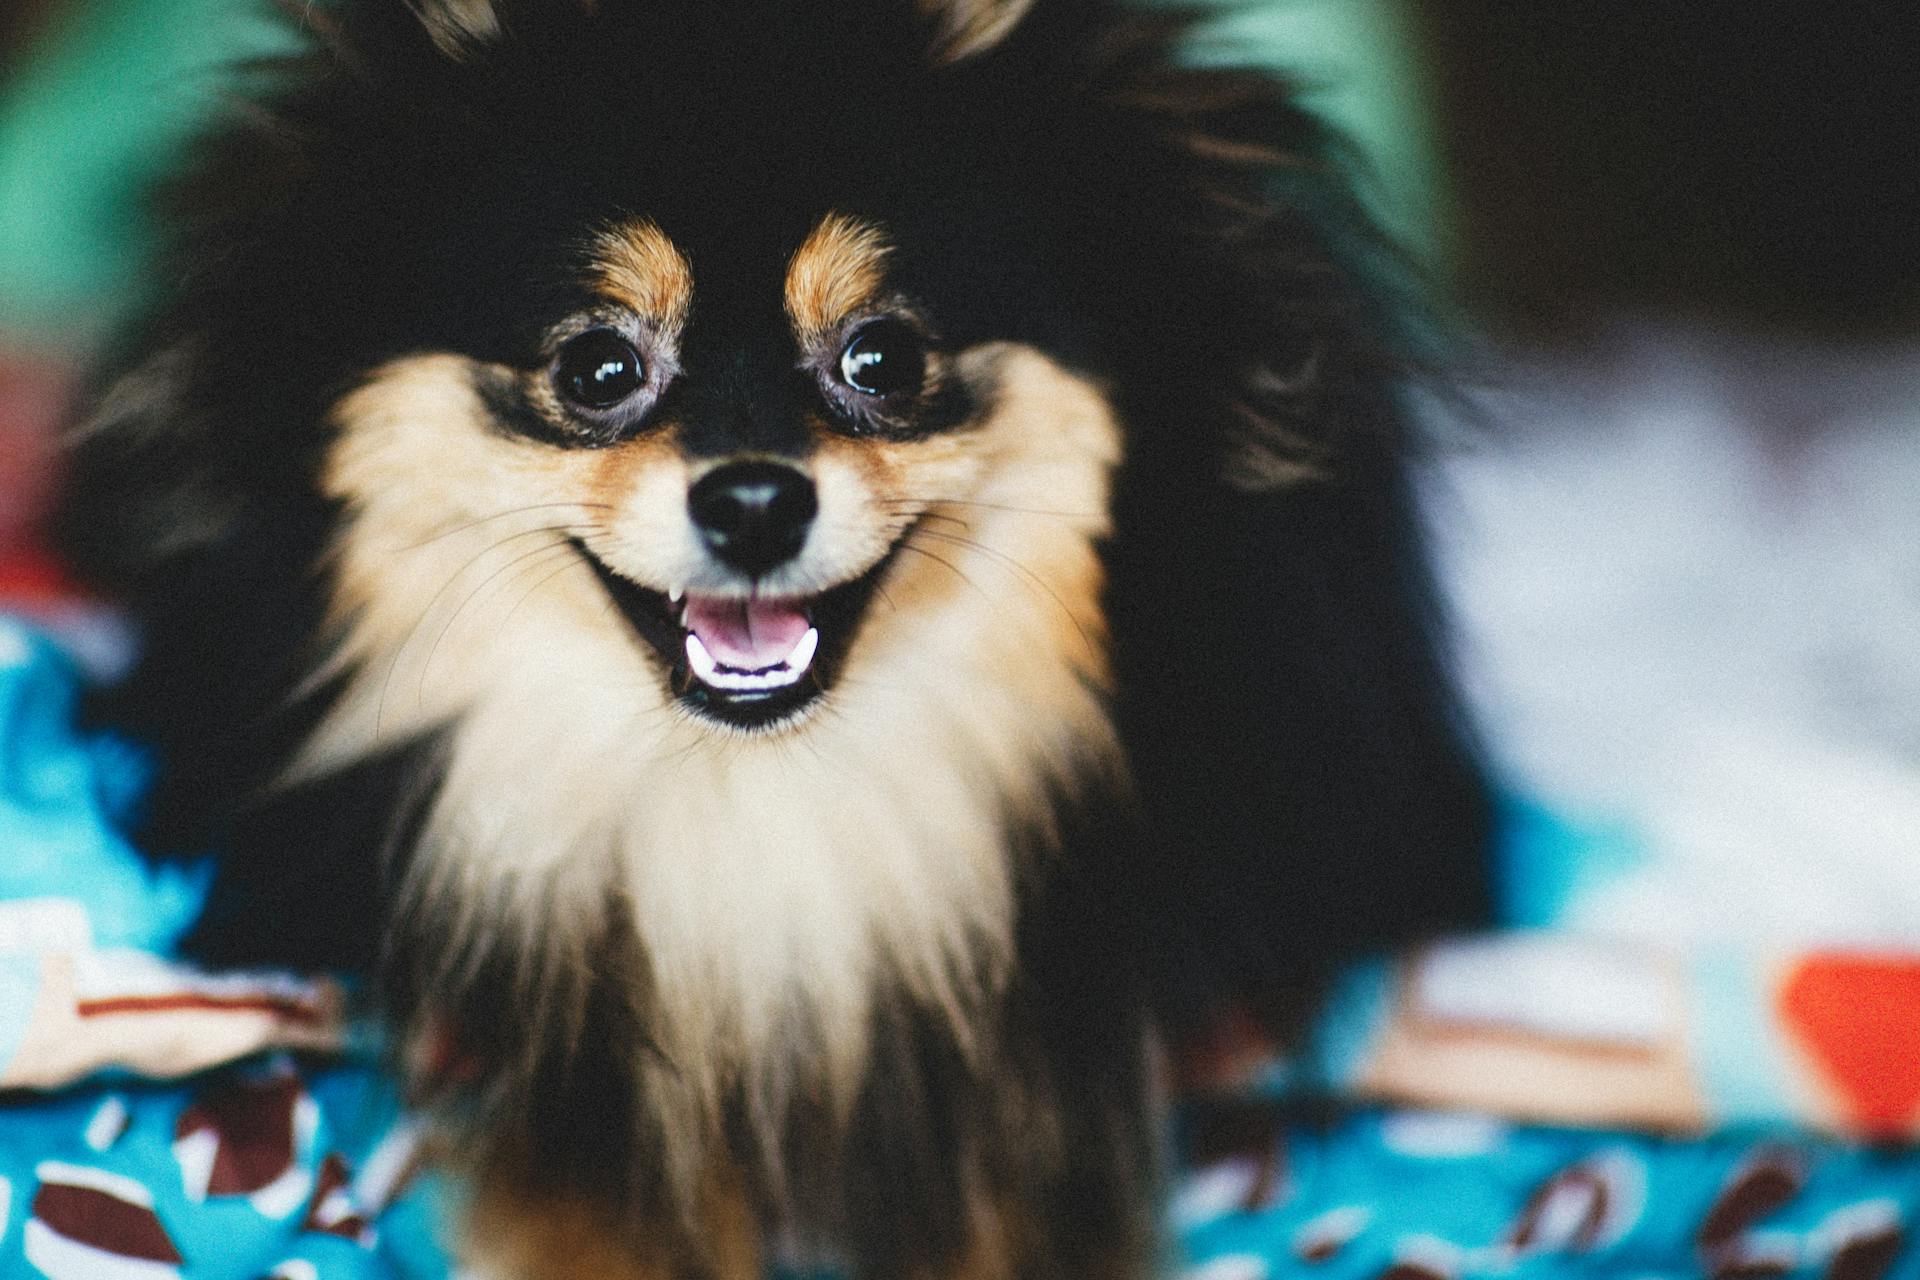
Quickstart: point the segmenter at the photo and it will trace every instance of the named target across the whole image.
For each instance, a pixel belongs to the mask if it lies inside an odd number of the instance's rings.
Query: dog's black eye
[[[881,319],[860,329],[842,351],[839,368],[841,379],[852,389],[868,396],[885,397],[918,392],[925,380],[927,357],[925,346],[919,335],[904,322]]]
[[[561,348],[555,364],[555,383],[562,396],[576,404],[594,410],[607,410],[620,404],[641,388],[647,379],[643,360],[630,342],[612,329],[597,327],[567,341]]]

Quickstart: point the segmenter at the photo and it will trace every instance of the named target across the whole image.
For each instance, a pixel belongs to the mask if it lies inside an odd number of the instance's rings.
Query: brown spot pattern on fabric
[[[1427,1263],[1405,1260],[1401,1260],[1392,1264],[1380,1273],[1378,1280],[1456,1280],[1452,1274]]]
[[[184,1261],[157,1216],[150,1207],[132,1203],[102,1189],[50,1180],[41,1183],[31,1207],[32,1217],[61,1237],[115,1256],[178,1266]]]
[[[1541,1184],[1529,1198],[1506,1237],[1506,1243],[1520,1252],[1558,1248],[1582,1253],[1593,1249],[1600,1241],[1614,1204],[1613,1187],[1595,1166],[1583,1163],[1564,1169]]]
[[[1343,1250],[1347,1241],[1332,1237],[1318,1237],[1301,1243],[1295,1255],[1305,1262],[1317,1265],[1331,1260]]]
[[[1786,1204],[1803,1188],[1806,1178],[1805,1161],[1789,1148],[1769,1148],[1759,1151],[1734,1170],[1700,1226],[1696,1239],[1701,1248],[1710,1252],[1723,1249],[1756,1224]]]
[[[1782,1258],[1762,1256],[1751,1257],[1735,1255],[1726,1258],[1715,1264],[1709,1273],[1713,1280],[1772,1280],[1790,1274],[1793,1268],[1790,1262]]]
[[[299,1077],[289,1074],[262,1081],[230,1081],[203,1091],[181,1115],[175,1127],[175,1141],[203,1132],[211,1133],[218,1143],[205,1191],[210,1195],[247,1195],[270,1186],[292,1166],[296,1156],[295,1109],[303,1092]]]
[[[1366,1227],[1371,1220],[1371,1211],[1361,1206],[1350,1206],[1324,1213],[1305,1224],[1295,1236],[1292,1246],[1295,1257],[1308,1264],[1319,1265],[1330,1261],[1340,1255]]]
[[[1904,1232],[1898,1224],[1888,1224],[1877,1230],[1863,1233],[1850,1238],[1836,1250],[1824,1273],[1825,1280],[1879,1280],[1888,1272],[1904,1244]]]
[[[314,1192],[302,1225],[303,1230],[342,1238],[360,1243],[368,1243],[370,1225],[355,1205],[350,1194],[351,1174],[345,1160],[337,1154],[329,1154],[322,1162]]]

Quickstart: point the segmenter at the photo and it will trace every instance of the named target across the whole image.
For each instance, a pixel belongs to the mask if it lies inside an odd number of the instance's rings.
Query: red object
[[[50,359],[0,351],[0,560],[11,558],[26,547],[51,498],[57,476],[57,432],[73,398],[74,375],[63,363]]]
[[[80,1000],[75,1007],[80,1018],[187,1011],[258,1012],[272,1014],[290,1021],[312,1023],[319,1021],[321,1013],[309,1004],[296,999],[263,995],[243,995],[221,996],[196,993],[180,993],[160,996],[133,996]]]
[[[12,555],[0,554],[0,601],[17,604],[46,604],[73,599],[81,594],[79,587],[68,578],[58,563],[48,555],[24,550]]]
[[[1920,1111],[1920,957],[1827,953],[1805,956],[1783,982],[1778,995],[1779,1015],[1788,1032],[1818,1066],[1845,1104],[1849,1120],[1868,1136],[1884,1138],[1908,1136]]]

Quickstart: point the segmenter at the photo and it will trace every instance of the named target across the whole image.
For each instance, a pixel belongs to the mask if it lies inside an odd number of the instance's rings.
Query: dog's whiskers
[[[374,732],[377,739],[383,734],[386,708],[398,668],[442,598],[477,564],[487,556],[520,539],[541,534],[568,535],[577,530],[594,531],[601,526],[590,524],[574,525],[550,525],[506,535],[478,551],[453,572],[427,602],[388,664],[376,706]]]
[[[521,607],[549,582],[580,562],[577,557],[570,556],[556,567],[542,576],[525,592],[520,597],[508,611],[499,624],[502,631],[506,629]]]
[[[931,529],[922,529],[918,532],[927,537],[981,553],[1009,568],[1046,596],[1078,631],[1083,641],[1094,651],[1098,648],[1078,617],[1044,579],[1013,557],[974,539]]]
[[[945,567],[991,604],[993,598],[951,561],[933,552],[914,544],[912,535],[898,544],[899,550],[910,551],[923,556]]]
[[[517,555],[504,564],[497,567],[471,591],[445,623],[436,637],[421,668],[418,696],[424,700],[424,692],[438,649],[463,614],[486,590],[490,584],[526,561],[567,549],[563,540],[542,545]]]
[[[418,550],[459,534],[499,520],[536,511],[566,508],[609,511],[618,509],[611,504],[578,502],[550,502],[511,508],[444,530],[421,541],[397,548],[401,551]]]
[[[1015,514],[1078,520],[1088,520],[1101,517],[1096,513],[1047,510],[957,497],[898,495],[893,497],[881,498],[879,502],[901,506],[927,507],[942,506],[962,506]]]

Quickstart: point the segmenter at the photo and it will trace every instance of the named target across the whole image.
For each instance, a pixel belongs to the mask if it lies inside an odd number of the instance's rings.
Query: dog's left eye
[[[628,340],[612,329],[598,327],[570,339],[561,348],[554,367],[554,382],[561,395],[573,403],[591,410],[608,410],[624,402],[646,383],[646,369],[641,356]]]
[[[841,355],[839,365],[841,379],[854,390],[868,396],[885,397],[918,392],[925,380],[927,357],[925,345],[918,334],[906,324],[896,320],[880,320],[861,328],[848,342]]]

